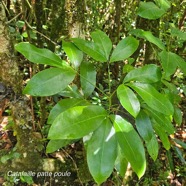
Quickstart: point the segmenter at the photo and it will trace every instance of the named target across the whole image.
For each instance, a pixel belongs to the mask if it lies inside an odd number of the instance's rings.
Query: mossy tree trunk
[[[12,118],[13,123],[12,127],[13,133],[16,138],[16,144],[14,148],[15,152],[19,153],[19,157],[11,159],[4,164],[0,163],[0,172],[4,172],[12,170],[17,171],[23,171],[32,169],[37,170],[41,167],[41,160],[39,152],[34,151],[36,144],[38,144],[38,139],[34,135],[32,131],[32,119],[30,116],[30,110],[27,97],[21,94],[22,90],[22,75],[15,57],[13,55],[13,48],[11,44],[9,35],[6,26],[6,16],[4,8],[0,2],[0,41],[1,45],[0,50],[0,82],[7,88],[12,91],[9,96],[8,94],[8,98],[3,97],[0,102],[3,102],[6,98],[8,103],[7,108],[9,108],[11,114],[10,118]],[[10,149],[4,154],[7,155],[14,151]]]

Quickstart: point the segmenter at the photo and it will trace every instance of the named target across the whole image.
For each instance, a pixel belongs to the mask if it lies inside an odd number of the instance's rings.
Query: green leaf
[[[51,153],[63,147],[64,147],[69,144],[72,143],[72,140],[63,139],[61,140],[50,140],[48,144],[47,145],[46,149],[46,153]]]
[[[99,49],[99,45],[91,41],[87,41],[79,38],[73,38],[72,40],[75,45],[81,50],[88,55],[97,61],[104,62],[108,61],[107,60],[106,56],[104,56],[103,51],[100,51]]]
[[[126,74],[133,70],[135,68],[133,66],[129,64],[125,64],[123,67],[123,74]]]
[[[16,26],[20,28],[23,28],[25,26],[25,22],[20,20],[16,22]]]
[[[178,55],[174,53],[165,51],[163,51],[158,55],[160,55],[160,59],[162,64],[162,66],[165,72],[165,77],[169,77],[171,75],[175,72],[177,66],[179,67],[182,72],[186,75],[186,63],[183,58],[182,58]]]
[[[175,168],[173,160],[173,155],[172,151],[168,150],[166,151],[166,155],[168,162],[171,172],[174,172],[175,170]]]
[[[115,161],[117,154],[117,142],[115,136],[115,132],[109,119],[105,119],[101,125],[100,124],[99,128],[94,131],[91,138],[88,142],[87,151],[87,157],[88,165],[90,172],[94,179],[98,184],[100,184],[106,180],[111,174],[113,170]]]
[[[161,80],[161,70],[158,66],[153,64],[148,64],[150,65],[146,65],[140,68],[135,69],[130,71],[125,77],[124,79],[124,83],[131,81],[136,81],[148,83],[153,83],[157,82]]]
[[[185,143],[182,141],[178,139],[173,139],[175,142],[185,149],[186,149],[186,143]]]
[[[157,160],[158,152],[158,143],[152,127],[152,125],[149,116],[144,112],[142,111],[141,110],[136,119],[136,126],[138,131],[140,135],[143,139],[145,142],[147,149],[147,150],[149,154],[155,162],[156,158]]]
[[[120,41],[114,50],[111,56],[110,62],[113,62],[127,59],[129,57],[135,52],[138,47],[139,43],[139,41],[134,38],[130,36]]]
[[[153,127],[155,131],[160,138],[163,145],[166,150],[169,150],[171,146],[170,143],[167,133],[163,130],[165,129],[162,129],[161,125],[157,124],[159,123],[153,122],[152,125],[153,123]]]
[[[177,28],[171,28],[171,35],[179,38],[185,41],[186,41],[186,32],[183,32],[181,31]]]
[[[137,117],[136,120],[136,126],[138,131],[140,135],[144,140],[146,142],[150,141],[154,135],[154,129],[153,131],[152,125],[150,119],[147,114],[144,111],[140,111],[140,112]]]
[[[167,52],[167,55],[170,63],[176,63],[177,65],[184,74],[186,75],[186,64],[185,60],[178,55],[174,53],[171,52]]]
[[[128,161],[129,161],[134,171],[135,171],[139,178],[140,178],[144,175],[146,167],[145,151],[143,145],[143,144],[139,136],[131,124],[118,115],[114,116],[112,114],[111,119],[113,121],[117,139],[123,153],[127,160]]]
[[[175,131],[173,124],[172,125],[171,120],[169,116],[165,116],[165,115],[161,113],[156,111],[149,108],[148,110],[150,114],[151,117],[160,125],[161,125],[162,130],[166,131],[168,134],[173,134]]]
[[[174,107],[174,113],[173,117],[176,123],[180,126],[182,123],[182,113],[179,107],[175,106]]]
[[[68,109],[60,114],[54,121],[49,131],[48,138],[51,139],[78,139],[84,136],[97,129],[105,118],[107,114],[105,110],[102,107],[94,105],[89,105],[91,106],[76,106],[69,109]]]
[[[182,149],[180,149],[176,146],[173,147],[177,156],[180,160],[182,163],[182,164],[186,165],[186,162],[184,158],[185,155],[183,155],[183,152],[180,150]],[[184,154],[185,154],[185,153],[184,153]]]
[[[132,34],[136,36],[137,37],[139,37],[145,39],[151,43],[155,44],[156,46],[163,50],[165,49],[165,47],[162,41],[158,38],[153,35],[152,32],[148,31],[145,31],[141,29],[136,29],[131,31],[130,30],[130,34]]]
[[[89,104],[88,101],[87,101],[83,99],[71,98],[73,99],[69,98],[67,99],[63,99],[56,104],[52,109],[50,112],[50,113],[48,117],[47,123],[50,124],[52,124],[58,115],[70,108],[77,106],[85,106]]]
[[[108,62],[110,54],[112,47],[112,43],[109,37],[103,32],[99,30],[96,31],[91,33],[91,36],[94,41],[99,47],[99,51],[104,55]]]
[[[83,96],[77,86],[78,85],[72,84],[70,85],[69,85],[63,90],[59,93],[57,93],[61,96],[65,97],[78,98],[83,98]]]
[[[21,182],[29,184],[29,185],[34,184],[34,182],[32,176],[30,176],[29,174],[25,176],[21,175],[23,176],[20,176],[20,178]]]
[[[130,83],[129,86],[137,92],[147,105],[153,109],[166,115],[173,115],[174,109],[170,101],[162,94],[157,91],[153,86],[149,84],[139,83]]]
[[[175,60],[177,60],[178,66],[180,69],[184,74],[185,76],[186,74],[186,62],[183,60],[184,59],[179,56],[175,54],[176,56],[175,55]]]
[[[162,79],[161,82],[174,94],[178,95],[179,94],[179,90],[177,88],[174,84]]]
[[[84,62],[84,60],[80,67],[80,77],[81,87],[83,91],[85,97],[87,97],[91,95],[95,88],[96,84],[96,71],[93,64],[89,62]]]
[[[69,42],[62,41],[64,42],[62,42],[63,48],[69,59],[73,67],[76,69],[79,67],[83,59],[83,52],[78,49],[73,43]]]
[[[171,54],[172,54],[171,52],[163,51],[160,53],[159,54],[161,63],[165,74],[164,73],[164,78],[169,80],[171,75],[173,75],[174,74],[176,70],[178,65],[174,59]]]
[[[155,0],[156,4],[162,9],[165,11],[167,11],[171,6],[171,5],[170,1],[166,0]]]
[[[142,17],[147,19],[154,20],[159,18],[166,12],[165,10],[160,8],[152,2],[140,2],[140,5],[138,9],[138,15]]]
[[[132,116],[136,117],[138,114],[140,110],[140,103],[134,92],[129,88],[126,86],[122,84],[117,88],[117,96],[121,104]]]
[[[149,154],[154,161],[156,160],[158,156],[159,148],[158,142],[156,136],[154,135],[151,139],[150,141],[146,142],[146,144],[147,150]]]
[[[115,162],[115,167],[117,171],[118,173],[119,171],[120,176],[124,177],[127,170],[128,162],[124,155],[123,154],[121,149],[119,145],[118,150],[118,155]]]
[[[20,43],[15,45],[15,49],[23,55],[30,61],[34,63],[43,64],[49,65],[61,68],[61,67],[66,66],[67,66],[67,63],[59,58],[58,56],[49,50],[47,49],[42,49],[38,48],[31,44],[27,42],[22,42]]]
[[[149,31],[143,31],[143,35],[148,42],[149,40],[149,42],[154,44],[158,47],[163,50],[165,49],[165,47],[163,43],[160,39],[156,37]]]
[[[12,159],[15,159],[20,157],[20,153],[11,151],[9,153],[2,156],[1,157],[1,161],[4,165],[8,160]]]
[[[28,94],[34,96],[48,96],[53,95],[58,93],[67,87],[73,80],[75,76],[75,71],[69,67],[64,67],[66,68],[50,68],[42,71],[33,76],[29,82],[28,83],[23,92],[24,94]]]

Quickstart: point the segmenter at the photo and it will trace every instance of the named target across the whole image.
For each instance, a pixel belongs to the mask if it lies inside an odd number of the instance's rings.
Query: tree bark
[[[1,45],[0,52],[0,80],[1,84],[9,90],[9,95],[5,95],[0,101],[1,103],[6,101],[7,107],[10,111],[11,115],[9,117],[13,122],[12,127],[13,133],[16,138],[16,143],[15,147],[16,151],[10,148],[5,151],[5,155],[17,152],[19,155],[19,157],[10,159],[10,161],[5,162],[5,164],[0,163],[0,171],[5,173],[10,170],[19,171],[23,171],[32,169],[37,170],[41,167],[41,160],[39,152],[33,150],[40,141],[35,137],[31,129],[32,128],[31,123],[30,110],[27,97],[21,94],[22,90],[22,76],[16,59],[13,55],[13,48],[11,44],[9,35],[5,24],[6,20],[6,16],[4,8],[0,2],[0,41]],[[0,157],[2,156],[1,152],[5,149],[0,149]],[[2,111],[6,108],[1,108]]]

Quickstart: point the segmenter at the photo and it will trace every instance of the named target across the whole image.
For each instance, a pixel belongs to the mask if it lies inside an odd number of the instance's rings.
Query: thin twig
[[[35,31],[37,33],[43,37],[48,40],[55,45],[57,45],[57,43],[53,41],[48,37],[46,36],[42,33],[33,28],[29,23],[25,20],[26,25],[31,29]]]
[[[77,172],[78,178],[81,185],[83,186],[83,183],[79,175],[79,173],[78,168],[76,163],[70,154],[63,149],[62,148],[63,151],[67,156],[68,157],[71,159]]]
[[[5,24],[9,24],[22,14],[24,12],[21,12],[18,14],[10,20],[6,22],[5,23]]]

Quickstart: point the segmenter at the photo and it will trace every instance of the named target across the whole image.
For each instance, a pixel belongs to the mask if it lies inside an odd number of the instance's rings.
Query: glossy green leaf
[[[124,79],[124,83],[132,81],[136,81],[148,83],[153,83],[157,82],[161,80],[161,70],[158,66],[153,64],[148,64],[150,65],[146,65],[140,68],[135,69],[130,71],[125,77]]]
[[[149,116],[144,112],[142,111],[141,110],[136,119],[136,126],[138,131],[140,135],[143,139],[145,142],[147,149],[147,150],[149,154],[152,158],[154,160],[156,160],[158,155],[158,143],[152,127],[152,125]]]
[[[58,56],[49,50],[48,49],[44,49],[38,48],[31,44],[26,42],[22,42],[15,45],[15,49],[23,55],[30,61],[34,63],[43,64],[49,65],[61,68],[62,67],[67,65],[67,63],[66,62],[61,60]]]
[[[170,101],[162,94],[157,91],[152,85],[143,83],[130,83],[129,86],[137,92],[147,105],[153,109],[166,115],[173,115],[174,109]]]
[[[174,109],[174,113],[173,117],[175,122],[180,126],[182,123],[182,113],[179,107],[175,106]]]
[[[128,37],[120,41],[114,50],[111,56],[110,62],[113,62],[127,59],[129,57],[135,52],[138,47],[139,43],[139,41],[134,38],[130,36],[131,37]]]
[[[91,41],[87,41],[79,38],[73,38],[72,40],[75,45],[81,50],[88,55],[97,61],[104,62],[108,61],[107,60],[106,56],[102,53],[104,52],[99,49],[99,45]]]
[[[50,112],[50,114],[49,114],[47,123],[50,124],[52,124],[58,115],[70,108],[77,106],[85,106],[89,104],[88,101],[87,101],[83,99],[71,98],[73,99],[67,98],[69,99],[63,99],[56,104],[52,109]]]
[[[87,151],[87,159],[88,165],[90,172],[94,179],[98,184],[100,184],[106,180],[111,174],[113,170],[115,161],[117,154],[117,142],[115,136],[115,131],[109,119],[105,119],[103,123],[99,126],[99,128],[94,131],[91,138],[88,142]]]
[[[136,95],[135,94],[131,89],[126,86],[122,84],[117,88],[117,96],[121,104],[132,116],[136,117],[138,114],[140,110],[140,103]]]
[[[118,173],[119,171],[120,176],[124,177],[127,170],[128,162],[123,153],[122,152],[121,148],[120,147],[119,145],[118,150],[118,155],[115,162],[115,167],[117,171]]]
[[[50,68],[42,71],[33,76],[26,86],[23,92],[24,94],[28,94],[34,96],[48,96],[53,95],[58,93],[67,87],[73,80],[75,76],[76,72],[72,69],[70,67],[68,67],[63,68]]]
[[[175,71],[177,66],[178,67],[179,67],[184,74],[186,74],[186,63],[183,58],[182,58],[178,55],[174,53],[165,51],[164,51],[159,54],[160,56],[161,61],[163,69],[164,69],[165,73],[165,74],[170,75],[172,75]]]
[[[161,62],[164,72],[164,78],[166,79],[170,79],[170,76],[175,73],[176,70],[178,65],[174,59],[173,60],[171,53],[172,55],[172,53],[165,51],[163,51],[159,54]]]
[[[144,39],[150,42],[151,43],[155,44],[156,46],[163,50],[165,49],[165,47],[162,41],[158,38],[153,35],[152,32],[148,31],[145,31],[141,29],[134,29],[136,30],[132,30],[130,33],[136,36]]]
[[[138,9],[138,14],[139,16],[147,19],[154,20],[159,18],[166,12],[162,7],[162,9],[160,8],[152,2],[140,2],[140,5]]]
[[[152,125],[150,119],[146,113],[142,111],[141,110],[136,119],[136,127],[140,135],[144,140],[146,142],[150,141],[154,135],[154,129],[153,131]]]
[[[171,146],[170,143],[167,133],[163,130],[165,129],[162,129],[161,125],[157,124],[159,123],[153,122],[153,127],[155,131],[160,138],[163,145],[166,150],[169,150]]]
[[[62,46],[63,44],[63,48],[69,59],[73,67],[76,69],[79,67],[83,59],[83,52],[78,49],[73,43],[69,42],[67,42],[63,41]]]
[[[96,31],[91,33],[91,36],[94,41],[99,47],[100,53],[101,51],[107,60],[108,62],[110,54],[112,47],[112,43],[109,37],[103,32],[99,30]]]
[[[85,62],[85,61],[81,64],[80,69],[80,78],[81,86],[84,96],[87,97],[91,95],[95,88],[96,84],[96,71],[93,64],[89,62]]]
[[[134,171],[135,171],[139,178],[140,178],[144,175],[146,167],[146,163],[145,152],[142,141],[141,140],[139,136],[131,124],[121,117],[122,116],[117,115],[115,116],[111,116],[111,120],[113,121],[115,130],[116,132],[116,137],[119,144],[123,153],[127,160],[128,161],[129,161]]]
[[[61,140],[50,140],[48,144],[47,145],[46,149],[46,153],[51,153],[61,148],[66,146],[71,143],[72,143],[72,140],[63,139]]]
[[[89,105],[91,106],[76,106],[66,110],[59,115],[58,116],[54,121],[49,131],[48,138],[51,139],[78,139],[84,136],[97,129],[101,124],[105,118],[107,114],[105,110],[102,107],[94,105]]]
[[[169,116],[165,116],[165,115],[161,113],[151,109],[148,109],[149,112],[152,118],[160,125],[161,125],[162,130],[166,131],[168,134],[173,134],[175,130],[173,124],[172,125],[171,120]]]

